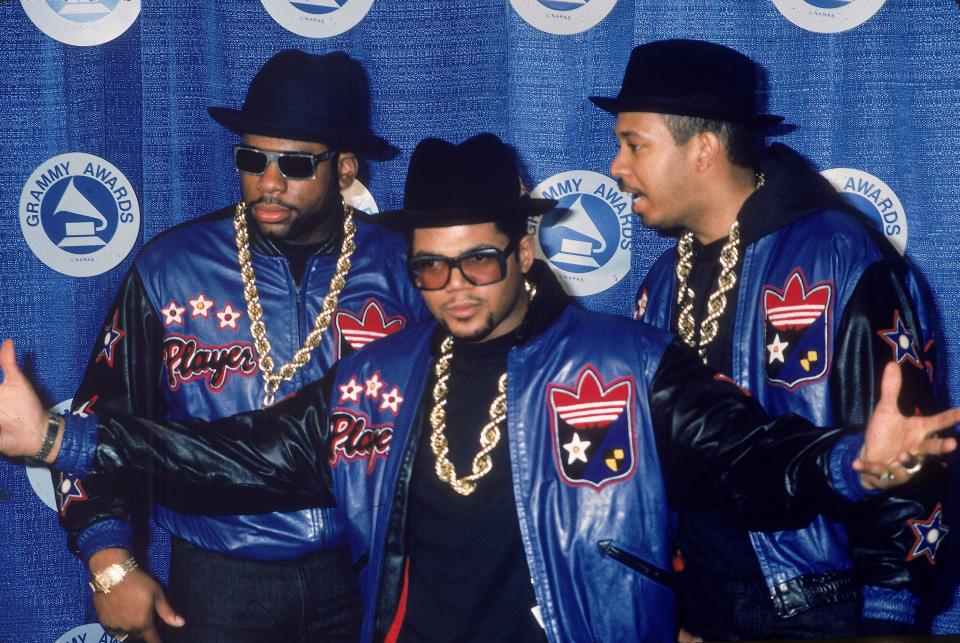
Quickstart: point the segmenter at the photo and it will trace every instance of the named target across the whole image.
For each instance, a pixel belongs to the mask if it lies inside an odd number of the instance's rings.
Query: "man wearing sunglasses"
[[[243,201],[163,233],[144,248],[123,283],[75,399],[75,410],[135,413],[158,419],[197,416],[210,419],[267,406],[323,375],[338,360],[366,344],[426,316],[421,298],[405,279],[403,239],[399,235],[359,220],[339,196],[356,178],[359,159],[387,160],[398,150],[370,130],[369,91],[361,64],[341,52],[320,56],[286,50],[273,56],[254,77],[241,109],[210,108],[213,119],[244,138],[233,150]],[[146,506],[148,500],[121,494],[119,489],[89,478],[61,506],[62,522],[76,551],[87,561],[94,580],[94,601],[101,623],[118,637],[133,633],[155,642],[154,610],[169,624],[187,623],[166,633],[164,639],[199,642],[356,640],[358,607],[339,517],[330,504],[292,506],[295,511],[248,516],[184,516],[159,503],[153,519],[173,535],[169,585],[170,607],[158,582],[136,565],[131,540],[131,512]]]
[[[409,272],[436,320],[419,323],[339,362],[324,379],[272,408],[212,422],[160,422],[104,415],[48,419],[16,364],[9,341],[0,350],[4,381],[0,388],[0,452],[53,461],[79,475],[129,484],[155,483],[169,501],[184,511],[254,511],[335,497],[347,522],[355,569],[365,610],[361,639],[396,641],[666,641],[675,636],[672,561],[675,509],[704,505],[724,507],[760,530],[803,524],[819,511],[845,512],[869,494],[912,479],[902,462],[951,451],[957,443],[932,434],[960,418],[960,408],[928,418],[901,415],[896,408],[899,369],[885,371],[884,395],[864,436],[813,427],[795,415],[770,420],[751,397],[701,363],[695,353],[671,335],[650,326],[573,307],[550,270],[535,260],[525,217],[551,210],[557,202],[523,197],[512,152],[493,135],[481,134],[457,145],[436,139],[424,140],[412,154],[402,210],[391,219],[406,230],[410,245]]]

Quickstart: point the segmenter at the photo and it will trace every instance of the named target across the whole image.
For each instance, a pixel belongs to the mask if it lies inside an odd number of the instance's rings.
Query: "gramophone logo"
[[[338,35],[351,29],[363,19],[371,7],[374,0],[261,0],[266,11],[276,22],[289,31],[301,36],[316,38],[324,38]]]
[[[874,16],[887,0],[773,0],[773,4],[790,22],[808,31],[820,33],[832,33],[850,30],[862,24]]]
[[[592,295],[612,287],[629,272],[633,223],[629,197],[620,191],[614,180],[594,172],[574,170],[558,174],[540,183],[532,193],[534,197],[559,200],[557,207],[534,221],[532,232],[538,257],[546,260],[569,294],[576,296]]]
[[[603,20],[613,8],[617,0],[509,0],[514,9],[528,24],[544,32],[560,35],[569,35],[588,30]]]
[[[39,29],[52,38],[67,44],[82,46],[99,45],[114,39],[126,31],[135,21],[139,15],[141,7],[141,0],[21,0],[21,5],[30,19]]]
[[[99,623],[92,623],[76,627],[63,634],[55,643],[119,643],[120,640],[107,633]]]
[[[64,274],[80,277],[97,275],[112,269],[126,257],[136,242],[140,224],[140,213],[137,198],[132,186],[120,170],[102,158],[87,153],[67,153],[52,158],[40,165],[26,182],[20,198],[20,224],[26,241],[36,256],[48,266]]]
[[[882,180],[862,170],[847,168],[832,168],[821,172],[834,186],[848,203],[864,215],[869,224],[884,235],[900,254],[904,254],[908,239],[908,227],[906,214],[902,204],[895,192]]]

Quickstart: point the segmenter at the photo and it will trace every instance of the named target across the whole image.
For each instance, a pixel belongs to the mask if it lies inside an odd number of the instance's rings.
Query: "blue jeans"
[[[349,554],[345,548],[319,551],[296,561],[254,561],[239,559],[201,549],[173,537],[168,596],[175,609],[187,620],[184,628],[166,628],[162,633],[164,642],[185,643],[253,643],[343,641],[358,641],[362,607],[351,570]]]
[[[680,576],[681,623],[686,630],[707,640],[735,640],[854,637],[857,633],[861,609],[858,601],[849,601],[815,607],[788,618],[782,618],[777,615],[763,580],[747,581],[725,578],[694,570],[689,566]]]

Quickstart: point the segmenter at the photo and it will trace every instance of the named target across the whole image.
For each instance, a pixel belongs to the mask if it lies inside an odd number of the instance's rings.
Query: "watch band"
[[[47,464],[46,460],[53,448],[58,434],[65,427],[65,421],[63,415],[51,412],[47,412],[47,423],[46,432],[39,451],[31,458],[38,463]]]
[[[116,563],[108,566],[100,571],[93,573],[89,585],[94,593],[110,593],[110,590],[122,581],[128,573],[136,569],[138,565],[134,557],[131,557],[122,563]]]

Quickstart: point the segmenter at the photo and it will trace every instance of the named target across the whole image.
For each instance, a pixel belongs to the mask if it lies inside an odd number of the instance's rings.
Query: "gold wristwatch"
[[[122,563],[116,563],[108,566],[102,570],[92,574],[92,578],[88,583],[94,593],[110,593],[110,590],[122,581],[128,573],[132,571],[138,567],[137,562],[133,556]]]

